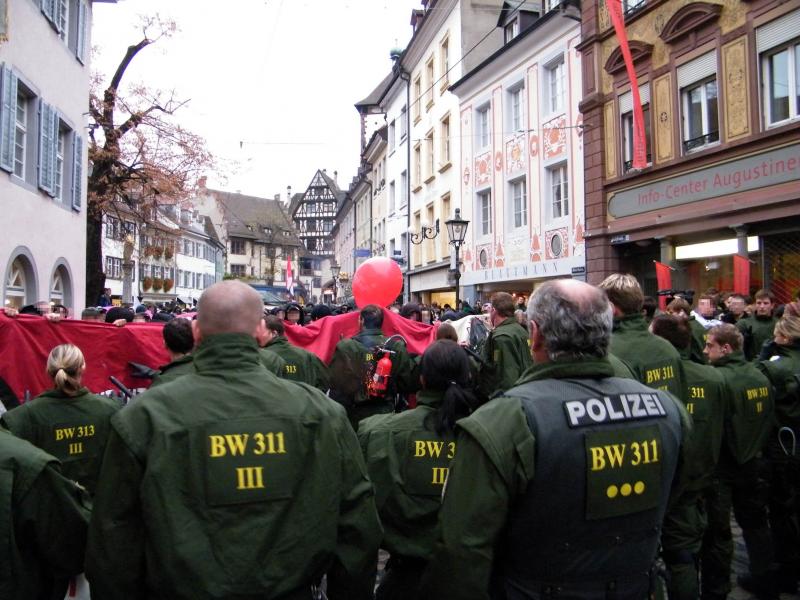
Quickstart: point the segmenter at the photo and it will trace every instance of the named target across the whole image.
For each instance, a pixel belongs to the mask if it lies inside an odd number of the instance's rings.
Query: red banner
[[[82,349],[87,365],[83,378],[84,385],[94,392],[116,389],[108,378],[113,375],[131,389],[147,387],[150,380],[131,378],[128,360],[155,368],[168,362],[168,356],[163,346],[162,323],[130,323],[121,328],[102,323],[71,320],[52,322],[38,316],[21,315],[10,319],[0,310],[0,376],[21,399],[28,390],[32,397],[53,386],[45,371],[47,358],[53,347],[65,343],[72,343]],[[332,358],[336,343],[343,337],[350,337],[359,331],[358,312],[324,318],[305,327],[286,324],[287,336],[290,342],[315,353],[326,363]],[[384,309],[383,331],[387,335],[398,333],[403,336],[411,354],[421,354],[435,338],[436,327],[408,320]]]
[[[631,87],[633,106],[633,146],[632,169],[642,170],[647,166],[646,149],[646,141],[644,125],[644,116],[639,92],[639,88],[624,22],[624,17],[620,0],[607,0],[606,4],[619,44],[620,49],[622,53]]]
[[[734,292],[747,296],[749,294],[750,282],[750,262],[748,258],[740,255],[734,255],[733,258],[734,282],[733,284]]]
[[[667,265],[654,260],[656,272],[657,286],[659,291],[672,289],[671,274],[672,269]],[[659,294],[658,299],[660,310],[664,311],[666,309],[667,297]]]

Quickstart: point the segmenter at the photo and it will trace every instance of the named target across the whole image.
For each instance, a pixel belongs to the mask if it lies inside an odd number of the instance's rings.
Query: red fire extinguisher
[[[369,390],[370,396],[377,397],[383,397],[387,392],[391,375],[392,365],[390,355],[393,351],[383,350],[383,355],[377,363],[372,379],[370,383]]]

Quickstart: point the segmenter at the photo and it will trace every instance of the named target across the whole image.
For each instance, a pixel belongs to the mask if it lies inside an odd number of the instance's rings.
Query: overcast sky
[[[367,96],[390,70],[389,50],[396,45],[404,48],[411,36],[410,11],[420,6],[419,0],[234,0],[224,3],[208,0],[120,0],[116,3],[94,3],[92,44],[95,49],[92,68],[109,79],[128,46],[141,40],[138,14],[158,14],[175,19],[179,30],[173,37],[143,50],[128,69],[125,81],[163,89],[176,89],[178,97],[192,101],[177,114],[182,125],[207,139],[209,150],[225,164],[237,164],[236,172],[227,171],[227,181],[209,177],[209,187],[266,197],[286,193],[287,184],[296,192],[304,191],[317,168],[326,168],[330,176],[338,169],[340,186],[346,189],[359,164],[359,117],[353,104]]]

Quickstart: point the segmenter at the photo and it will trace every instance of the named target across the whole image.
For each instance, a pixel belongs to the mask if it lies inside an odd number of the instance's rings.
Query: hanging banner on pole
[[[624,15],[622,9],[621,0],[605,0],[624,60],[628,77],[631,83],[631,88],[633,103],[633,146],[632,169],[642,170],[647,166],[646,149],[646,140],[644,126],[644,116],[639,92],[639,88],[624,22]]]
[[[748,258],[740,255],[733,255],[734,279],[734,292],[745,296],[749,294],[750,280],[750,262]]]
[[[658,292],[672,289],[671,275],[672,267],[657,261],[654,261],[655,264]],[[666,309],[667,301],[667,297],[663,295],[658,295],[659,309],[663,311]]]

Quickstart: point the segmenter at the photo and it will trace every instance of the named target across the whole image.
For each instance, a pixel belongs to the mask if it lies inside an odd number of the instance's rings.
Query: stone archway
[[[49,301],[53,304],[65,306],[72,313],[74,309],[74,298],[73,281],[68,262],[63,258],[59,258],[56,262],[50,278]]]

